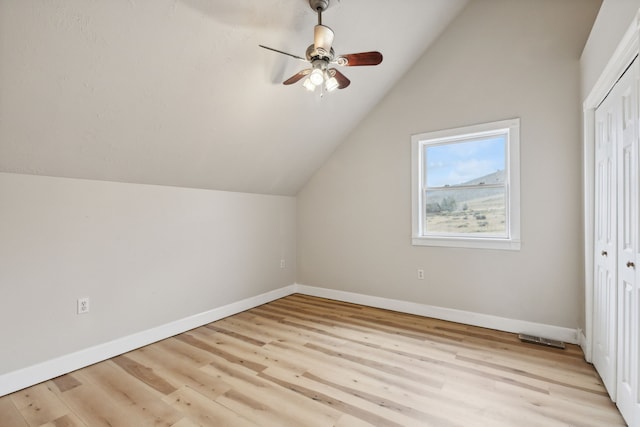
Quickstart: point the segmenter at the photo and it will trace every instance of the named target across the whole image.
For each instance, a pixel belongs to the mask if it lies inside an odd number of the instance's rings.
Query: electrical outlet
[[[280,262],[280,268],[285,268],[286,266],[286,264],[285,259],[281,259]]]
[[[77,314],[84,314],[89,312],[90,305],[90,301],[88,297],[83,297],[85,298],[78,298],[77,303]]]
[[[418,269],[417,271],[417,275],[418,279],[423,280],[424,278],[424,270],[422,269]]]

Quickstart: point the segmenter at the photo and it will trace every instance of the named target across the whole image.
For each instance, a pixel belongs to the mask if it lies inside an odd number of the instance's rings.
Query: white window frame
[[[520,250],[521,243],[520,236],[520,118],[512,119],[474,125],[412,135],[411,139],[412,149],[411,160],[412,190],[412,244],[418,246],[430,246],[476,248],[507,250]],[[507,136],[505,165],[506,217],[506,237],[489,237],[470,233],[466,236],[451,236],[439,234],[427,234],[423,228],[425,211],[423,198],[425,166],[424,161],[425,146],[434,144],[453,143],[504,132]]]

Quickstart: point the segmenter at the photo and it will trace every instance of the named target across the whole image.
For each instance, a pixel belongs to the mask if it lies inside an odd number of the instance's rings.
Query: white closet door
[[[637,426],[640,421],[637,417],[638,391],[638,339],[640,331],[638,326],[638,284],[636,268],[638,255],[638,106],[637,91],[638,61],[636,60],[615,86],[614,91],[620,118],[618,141],[620,145],[618,149],[618,267],[618,335],[617,388],[616,396],[617,404],[629,426]]]
[[[593,363],[598,371],[612,399],[616,399],[617,329],[617,296],[616,292],[617,274],[616,252],[617,248],[617,212],[616,133],[617,129],[615,125],[617,118],[616,105],[611,93],[595,111],[596,124],[595,155],[595,234],[594,274],[593,339]]]

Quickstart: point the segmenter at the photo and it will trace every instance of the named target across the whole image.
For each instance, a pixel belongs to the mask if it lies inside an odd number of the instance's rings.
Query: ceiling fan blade
[[[293,84],[297,82],[306,76],[311,72],[311,69],[306,69],[299,72],[292,76],[288,79],[283,82],[284,85],[289,85]]]
[[[282,51],[269,47],[262,45],[257,45],[260,47],[269,50],[286,55],[303,61],[305,62],[309,62],[306,59],[299,56]]]
[[[349,86],[351,82],[350,81],[346,76],[336,69],[332,68],[328,70],[332,77],[336,77],[335,78],[338,82],[338,89],[343,89]]]
[[[331,47],[334,39],[334,33],[329,27],[322,25],[316,25],[314,28],[314,48],[317,50],[324,50],[323,54],[327,54],[331,51]]]
[[[369,52],[365,52],[350,54],[340,55],[333,61],[339,65],[348,66],[368,66],[377,65],[381,63],[383,59],[382,53],[375,51],[371,51]]]

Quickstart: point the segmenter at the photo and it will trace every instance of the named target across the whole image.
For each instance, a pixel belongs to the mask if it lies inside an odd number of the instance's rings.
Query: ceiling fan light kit
[[[381,64],[383,58],[380,52],[374,51],[340,55],[336,56],[333,48],[334,32],[329,27],[322,24],[322,12],[329,7],[329,0],[309,0],[310,7],[318,13],[318,23],[314,28],[314,43],[307,48],[305,58],[262,45],[260,47],[279,53],[287,55],[311,64],[311,68],[304,69],[283,82],[284,85],[291,85],[303,79],[303,87],[312,92],[319,87],[321,92],[325,91],[330,92],[336,89],[344,89],[350,85],[350,80],[335,68],[329,68],[330,64],[341,66],[368,66]]]

